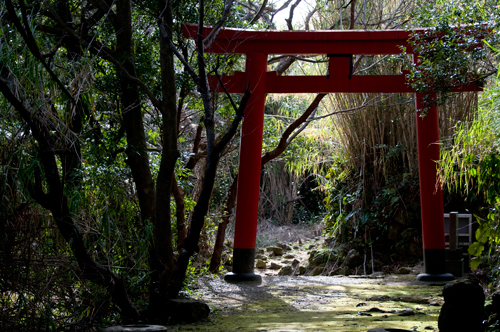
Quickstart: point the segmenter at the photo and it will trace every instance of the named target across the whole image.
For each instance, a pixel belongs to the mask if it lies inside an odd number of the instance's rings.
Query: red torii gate
[[[404,73],[397,75],[353,75],[352,70],[353,55],[376,55],[401,54],[401,47],[405,47],[407,53],[414,54],[407,41],[413,32],[422,30],[360,30],[314,31],[263,31],[226,28],[220,30],[207,52],[226,54],[246,54],[245,72],[235,72],[233,76],[222,76],[222,82],[229,93],[244,93],[248,86],[252,94],[246,108],[242,126],[241,138],[232,272],[225,275],[225,280],[229,282],[248,281],[261,281],[261,276],[254,273],[254,263],[258,210],[265,98],[267,93],[408,93],[416,92],[408,85]],[[424,109],[423,94],[416,93],[417,136],[422,223],[425,272],[416,277],[420,280],[450,280],[454,277],[446,272],[443,199],[441,189],[436,187],[437,174],[435,161],[440,159],[439,136],[439,120],[436,106],[429,107],[426,117],[421,117],[419,110]],[[267,58],[269,54],[290,55],[318,55],[325,54],[329,56],[329,76],[278,76],[276,72],[267,72]],[[184,36],[196,40],[199,25],[183,24]],[[216,77],[210,76],[210,86],[213,91],[223,92]],[[471,85],[452,91],[481,91],[477,86]],[[204,27],[203,32],[204,39],[211,31],[212,27]],[[418,58],[414,55],[415,64]]]

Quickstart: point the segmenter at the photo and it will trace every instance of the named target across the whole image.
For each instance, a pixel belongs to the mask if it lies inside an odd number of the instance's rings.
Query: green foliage
[[[419,206],[415,200],[418,196],[418,178],[410,172],[395,168],[391,171],[391,175],[387,177],[383,187],[378,190],[368,187],[362,187],[363,180],[359,173],[347,166],[347,160],[337,157],[334,165],[326,176],[329,180],[325,187],[327,195],[324,201],[327,213],[324,219],[325,225],[325,234],[336,239],[341,243],[348,243],[365,249],[373,245],[380,252],[391,251],[394,257],[403,258],[413,249],[409,247],[413,244],[415,232],[407,233],[413,236],[402,236],[403,231],[407,229],[418,229],[419,223]],[[398,158],[399,153],[385,155],[389,164],[393,158]],[[365,176],[370,176],[369,171],[365,170]]]
[[[345,158],[344,160],[339,154],[335,159],[325,178],[329,180],[325,186],[326,195],[324,202],[327,213],[323,219],[326,225],[325,234],[330,237],[339,237],[343,234],[343,240],[347,240],[345,234],[348,223],[355,214],[360,212],[358,207],[352,205],[357,202],[360,197],[360,190],[352,191],[350,187],[349,178],[353,171],[347,167]]]
[[[442,104],[446,100],[449,92],[453,89],[473,83],[481,85],[487,77],[495,73],[497,68],[491,60],[490,49],[487,45],[497,45],[499,41],[497,27],[500,17],[499,7],[491,1],[455,1],[417,1],[417,10],[414,14],[414,18],[419,26],[427,28],[423,31],[414,33],[409,41],[410,46],[417,57],[407,78],[415,92],[440,92]],[[426,104],[431,105],[436,102],[429,99]]]
[[[493,86],[482,94],[480,111],[471,123],[459,123],[453,146],[442,152],[441,170],[443,179],[449,189],[484,196],[484,207],[487,211],[486,219],[476,215],[479,226],[475,234],[476,240],[469,248],[469,253],[476,257],[471,263],[472,268],[478,267],[481,261],[479,258],[485,254],[489,257],[498,250],[500,242],[500,234],[499,225],[500,215],[498,209],[500,201],[500,153],[499,148],[500,138],[498,134],[500,126],[500,87],[496,79]]]

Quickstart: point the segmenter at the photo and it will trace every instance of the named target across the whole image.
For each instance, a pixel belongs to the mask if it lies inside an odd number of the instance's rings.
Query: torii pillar
[[[407,41],[413,32],[424,30],[370,30],[314,31],[264,31],[233,29],[221,29],[206,52],[226,54],[247,54],[245,73],[235,72],[233,76],[224,75],[221,79],[229,93],[244,93],[248,84],[252,93],[244,113],[241,138],[233,261],[233,270],[224,277],[227,282],[260,281],[261,277],[254,273],[254,264],[260,179],[265,93],[415,93],[407,83],[405,74],[393,75],[352,75],[353,55],[400,54],[403,46],[409,55],[414,53]],[[425,272],[416,277],[420,280],[450,280],[454,277],[446,271],[443,205],[442,189],[436,185],[437,175],[437,161],[440,157],[439,144],[439,119],[436,105],[428,107],[426,116],[420,116],[424,107],[422,94],[415,94],[417,114],[417,133],[424,259]],[[267,72],[267,55],[290,55],[330,55],[328,76],[279,76],[274,72]],[[190,24],[183,24],[184,37],[196,39],[199,26]],[[212,91],[223,92],[216,77],[209,77]],[[476,85],[469,85],[451,91],[482,91]],[[207,27],[202,30],[204,39],[211,32],[212,28]]]
[[[225,280],[229,282],[249,281],[260,282],[262,277],[254,272],[254,266],[259,197],[264,116],[266,93],[267,54],[257,53],[247,54],[245,70],[249,84],[249,88],[252,94],[247,104],[242,121],[239,164],[235,230],[232,272],[225,274]]]
[[[446,262],[445,251],[443,194],[441,186],[437,184],[437,165],[436,161],[440,159],[440,152],[439,119],[437,105],[424,105],[424,100],[425,94],[417,93],[415,95],[416,114],[419,177],[421,212],[424,265],[424,273],[417,275],[417,280],[425,281],[448,280],[453,280],[453,275],[446,272],[446,267],[442,262]],[[429,95],[430,99],[436,99],[436,94],[434,93]],[[422,113],[425,108],[428,114],[423,115]]]

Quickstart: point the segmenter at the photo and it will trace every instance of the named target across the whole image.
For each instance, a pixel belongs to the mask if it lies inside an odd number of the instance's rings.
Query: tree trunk
[[[223,248],[223,244],[225,239],[226,229],[232,215],[236,200],[237,188],[237,183],[238,175],[236,175],[228,193],[228,197],[224,211],[224,215],[222,218],[222,222],[218,224],[216,240],[214,246],[213,255],[212,253],[209,269],[210,273],[215,273],[220,265]]]
[[[177,240],[177,250],[181,249],[184,243],[184,241],[187,235],[187,228],[185,222],[185,216],[186,212],[184,200],[185,194],[184,190],[179,186],[178,186],[177,182],[174,176],[173,189],[173,193],[176,204],[176,218]]]
[[[177,147],[177,120],[178,116],[177,112],[175,78],[174,63],[173,54],[168,45],[163,38],[160,38],[160,56],[162,91],[163,98],[161,102],[162,128],[162,139],[163,143],[160,167],[156,186],[157,198],[156,215],[157,219],[155,239],[155,245],[160,257],[163,269],[160,276],[160,293],[162,301],[168,300],[167,293],[167,287],[168,281],[174,268],[174,263],[171,226],[171,214],[170,205],[175,166],[179,153]],[[168,35],[172,37],[172,21],[173,23],[171,4],[169,4],[163,16],[164,27]],[[154,301],[150,301],[150,306],[154,306]]]

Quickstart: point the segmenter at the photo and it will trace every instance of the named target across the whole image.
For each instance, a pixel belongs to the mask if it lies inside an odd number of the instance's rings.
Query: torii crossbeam
[[[416,92],[407,84],[405,72],[398,75],[353,75],[352,68],[353,55],[376,55],[401,54],[403,46],[408,54],[414,54],[408,41],[412,33],[425,30],[352,30],[330,31],[263,31],[226,28],[220,30],[211,45],[205,52],[225,54],[246,54],[245,72],[237,72],[232,76],[222,76],[222,81],[229,93],[243,93],[248,86],[252,94],[246,108],[242,126],[240,153],[232,272],[225,275],[225,280],[229,282],[248,281],[260,281],[261,277],[254,273],[254,263],[258,210],[265,97],[267,93],[412,93]],[[416,93],[417,137],[425,272],[416,277],[420,280],[450,280],[454,277],[446,272],[443,198],[441,188],[436,189],[437,170],[435,161],[440,159],[438,114],[436,105],[429,108],[425,117],[421,117],[419,110],[423,109],[423,94]],[[267,72],[267,57],[272,54],[287,55],[329,55],[329,74],[325,76],[279,76],[274,72]],[[196,40],[199,25],[183,24],[184,36]],[[223,92],[216,77],[209,77],[212,91]],[[452,91],[481,91],[479,87],[471,85]],[[206,26],[203,30],[204,39],[213,29]]]

